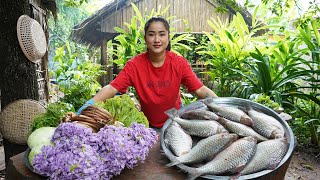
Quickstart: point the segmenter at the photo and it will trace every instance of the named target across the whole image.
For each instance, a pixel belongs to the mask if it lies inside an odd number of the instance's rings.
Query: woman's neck
[[[154,67],[160,67],[164,64],[166,57],[166,50],[164,53],[158,54],[154,54],[149,52],[148,55],[149,53],[149,58],[151,62]]]

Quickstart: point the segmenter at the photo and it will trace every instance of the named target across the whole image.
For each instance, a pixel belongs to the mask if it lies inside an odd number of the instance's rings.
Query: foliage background
[[[304,1],[289,0],[253,1],[246,0],[236,1],[226,1],[229,6],[236,6],[240,3],[253,14],[252,26],[248,27],[244,22],[242,17],[238,12],[231,24],[213,20],[208,17],[207,21],[216,32],[212,34],[204,32],[204,35],[185,34],[181,35],[175,34],[175,30],[171,30],[171,42],[174,51],[186,57],[191,63],[196,60],[205,60],[207,72],[198,72],[210,75],[210,80],[204,83],[212,88],[220,96],[226,97],[231,96],[245,98],[260,102],[272,108],[282,108],[294,118],[289,123],[300,142],[313,144],[319,147],[320,141],[320,119],[319,86],[319,66],[320,62],[319,51],[320,38],[318,30],[320,26],[319,19],[315,18],[320,13],[318,0]],[[73,26],[78,23],[92,13],[92,8],[88,8],[93,1],[78,1],[74,4],[70,2],[64,4],[58,0],[59,14],[56,24],[51,19],[50,55],[52,59],[50,68],[52,73],[65,97],[61,100],[74,105],[76,109],[94,94],[100,88],[97,78],[104,73],[99,65],[100,52],[96,49],[90,49],[68,41],[69,34]],[[130,30],[129,34],[120,28],[114,28],[121,34],[115,38],[116,43],[108,42],[109,54],[117,55],[111,60],[121,67],[133,56],[145,50],[142,27],[135,26],[139,22],[143,25],[147,18],[153,14],[142,17],[140,12],[135,9],[136,14],[127,25]],[[267,29],[267,33],[260,36],[254,34],[261,29]],[[154,13],[160,15],[164,13],[166,8]],[[189,103],[195,100],[186,98],[183,103]],[[221,12],[228,10],[222,6],[217,10]],[[66,4],[78,7],[65,7]]]

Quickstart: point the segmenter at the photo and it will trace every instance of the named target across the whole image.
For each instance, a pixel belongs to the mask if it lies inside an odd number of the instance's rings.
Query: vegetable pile
[[[80,124],[84,125],[91,128],[94,131],[92,132],[97,132],[103,127],[106,125],[112,125],[115,123],[112,116],[108,111],[103,108],[95,106],[88,106],[78,115],[70,118],[70,121],[75,121]]]
[[[124,95],[118,96],[108,99],[104,102],[99,102],[95,103],[95,106],[97,106],[101,107],[105,109],[113,115],[113,117],[114,121],[118,121],[124,124],[125,127],[129,127],[132,123],[136,122],[142,124],[143,124],[147,127],[149,127],[149,124],[147,119],[143,113],[138,110],[135,106],[134,102],[132,100],[129,95],[125,94]]]
[[[30,126],[31,132],[32,132],[39,128],[44,127],[57,127],[60,123],[60,119],[63,118],[68,111],[75,111],[73,106],[70,104],[69,104],[62,102],[57,102],[53,103],[50,103],[46,109],[46,112],[41,114],[34,119],[32,124]]]
[[[114,176],[119,175],[125,167],[131,169],[136,166],[138,162],[143,162],[149,152],[149,150],[156,142],[158,137],[156,132],[150,128],[146,128],[143,124],[133,123],[129,128],[125,127],[116,127],[112,125],[107,125],[102,128],[97,133],[93,133],[91,129],[76,123],[66,122],[59,125],[55,131],[51,140],[54,146],[45,145],[41,148],[41,152],[35,155],[32,164],[35,172],[42,175],[47,176],[51,179],[110,179]]]

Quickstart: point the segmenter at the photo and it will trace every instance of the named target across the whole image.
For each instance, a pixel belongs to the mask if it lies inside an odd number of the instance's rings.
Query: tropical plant
[[[314,145],[319,146],[320,144],[320,108],[319,104],[316,103],[311,100],[308,100],[299,98],[295,98],[294,104],[290,104],[294,106],[294,109],[290,112],[294,118],[294,119],[295,120],[290,123],[297,135],[302,141],[302,142],[307,143],[309,142]]]
[[[100,85],[96,79],[105,72],[101,70],[101,65],[93,63],[88,59],[86,59],[86,51],[77,51],[79,52],[72,51],[70,47],[68,42],[66,42],[65,46],[56,49],[56,56],[54,57],[55,65],[52,70],[53,77],[55,75],[60,90],[65,94],[61,101],[72,104],[76,109],[80,108],[85,102],[93,96],[100,87]]]
[[[287,92],[286,96],[291,97],[288,100],[290,104],[295,107],[295,114],[297,122],[303,122],[308,128],[311,139],[310,138],[311,143],[316,145],[320,145],[320,96],[320,88],[319,84],[320,80],[320,36],[318,31],[319,23],[312,19],[309,19],[309,21],[302,24],[298,28],[300,33],[299,38],[306,44],[307,54],[311,59],[302,61],[305,68],[310,71],[310,75],[301,81],[304,84],[297,88],[296,91],[291,91]]]
[[[144,16],[142,14],[134,3],[131,3],[136,15],[131,18],[131,23],[124,23],[129,31],[127,31],[116,26],[115,29],[120,34],[115,37],[115,43],[111,43],[111,46],[113,46],[111,54],[117,57],[112,61],[121,67],[125,65],[127,61],[136,55],[146,50],[146,46],[144,40],[144,26],[147,20],[154,16],[164,16],[168,10],[170,6],[169,5],[162,10],[160,8],[156,12],[153,8],[150,13]],[[191,34],[184,34],[178,35],[175,33],[173,28],[170,28],[170,40],[171,50],[179,54],[179,50],[183,49],[187,49],[192,50],[189,46],[184,43],[189,42],[195,43],[194,38]],[[166,18],[170,23],[170,19],[174,19],[174,15]]]
[[[211,26],[214,31],[214,35],[208,32],[203,33],[208,37],[209,41],[197,48],[199,54],[203,55],[208,57],[206,64],[209,70],[206,73],[210,75],[211,79],[217,87],[214,91],[220,96],[238,96],[237,91],[240,91],[239,87],[241,87],[241,77],[237,72],[232,70],[233,68],[240,71],[245,72],[249,69],[245,69],[243,65],[245,60],[249,55],[249,53],[254,51],[254,45],[258,46],[260,44],[264,44],[257,42],[261,42],[259,37],[252,37],[256,32],[265,28],[258,20],[257,22],[255,18],[256,10],[253,15],[252,22],[252,26],[250,30],[248,26],[239,12],[233,16],[233,19],[229,24],[227,19],[226,22],[221,22],[220,19],[216,20],[214,19],[208,20],[208,24]]]
[[[234,70],[242,75],[249,83],[246,88],[249,88],[251,92],[250,94],[264,94],[272,97],[273,100],[282,105],[282,97],[283,93],[290,92],[300,86],[294,80],[301,78],[310,76],[312,72],[308,70],[301,69],[297,66],[302,63],[295,63],[289,64],[280,68],[277,64],[271,65],[268,55],[263,55],[257,48],[255,53],[249,53],[253,59],[250,58],[245,64],[251,68],[251,73],[247,74],[238,70],[234,69]]]

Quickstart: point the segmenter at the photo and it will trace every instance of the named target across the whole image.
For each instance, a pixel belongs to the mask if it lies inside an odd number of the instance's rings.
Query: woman
[[[215,93],[204,85],[197,77],[191,68],[186,59],[170,51],[169,37],[169,24],[163,17],[153,17],[146,22],[144,30],[145,32],[145,42],[147,47],[147,51],[136,56],[127,62],[124,68],[114,80],[108,85],[103,88],[90,100],[82,107],[79,109],[78,114],[86,107],[93,104],[98,101],[104,101],[109,98],[112,98],[117,92],[125,93],[129,86],[133,86],[135,89],[140,100],[141,108],[148,120],[151,127],[161,128],[167,119],[168,118],[164,113],[165,111],[174,107],[179,110],[181,104],[180,93],[180,84],[186,86],[189,92],[193,92],[200,98],[205,98],[206,96],[217,97]]]

